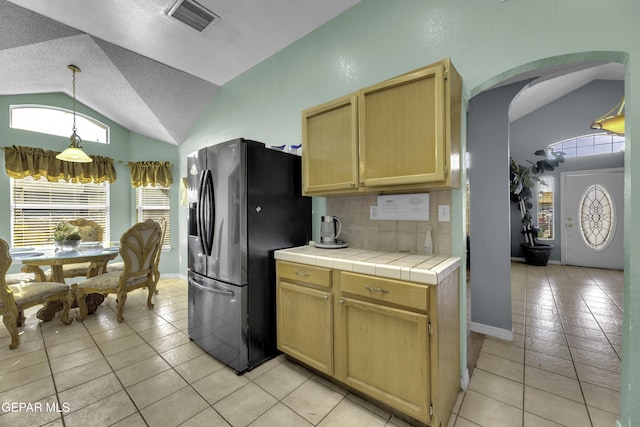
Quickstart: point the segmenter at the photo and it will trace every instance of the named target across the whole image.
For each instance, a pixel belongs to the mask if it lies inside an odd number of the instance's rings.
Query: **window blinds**
[[[30,177],[22,179],[11,179],[12,245],[16,247],[27,246],[35,246],[52,244],[53,229],[60,221],[81,218],[95,221],[103,227],[105,240],[109,239],[108,207],[109,193],[109,187],[105,182],[101,183],[78,184],[65,182],[49,182],[44,178],[36,180]]]
[[[167,229],[163,243],[163,247],[170,247],[170,236],[171,232],[170,225],[170,207],[169,188],[158,185],[154,186],[137,187],[136,192],[137,217],[139,222],[148,219],[158,220],[164,218],[167,223]]]

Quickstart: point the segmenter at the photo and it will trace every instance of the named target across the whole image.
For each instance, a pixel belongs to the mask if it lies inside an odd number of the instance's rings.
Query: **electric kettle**
[[[321,217],[321,222],[320,235],[322,244],[335,244],[341,230],[341,222],[338,217],[334,216],[326,215]]]

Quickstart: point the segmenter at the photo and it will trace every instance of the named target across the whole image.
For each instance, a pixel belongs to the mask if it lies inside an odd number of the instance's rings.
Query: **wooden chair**
[[[50,301],[60,301],[63,305],[61,320],[64,324],[70,324],[72,320],[68,316],[70,305],[73,299],[69,286],[65,284],[52,282],[24,282],[14,285],[8,285],[5,276],[12,262],[8,243],[0,238],[0,308],[4,323],[11,336],[10,349],[16,349],[19,344],[18,323],[22,323],[25,319],[21,313],[26,309],[33,306],[43,304]]]
[[[78,232],[83,242],[103,242],[103,228],[97,223],[91,220],[87,220],[83,218],[68,221],[68,222],[77,226],[79,230]],[[65,278],[81,277],[88,277],[91,265],[91,263],[87,262],[86,263],[68,264],[63,266],[63,273]],[[52,274],[50,270],[45,271],[45,280],[51,280]]]
[[[122,272],[111,272],[90,278],[77,285],[76,300],[80,309],[80,313],[75,319],[82,321],[86,318],[88,311],[85,300],[85,296],[92,293],[109,294],[116,294],[118,303],[117,316],[118,322],[123,322],[123,310],[127,297],[127,293],[136,289],[143,288],[148,288],[147,308],[153,309],[152,297],[155,291],[157,278],[159,274],[157,266],[158,253],[162,244],[161,238],[162,234],[161,226],[154,220],[149,219],[143,222],[137,223],[124,233],[120,240],[120,254],[124,261],[124,268]]]
[[[156,266],[159,266],[159,263],[162,250],[162,242],[164,242],[165,237],[167,229],[167,222],[163,217],[156,221],[160,224],[162,232],[161,243],[161,249],[158,253],[156,262]],[[118,271],[120,272],[124,270],[124,262],[117,262],[115,263],[109,263],[107,266],[107,272],[111,272]],[[160,274],[158,269],[158,274],[155,280],[157,286]],[[157,295],[157,289],[156,292]]]

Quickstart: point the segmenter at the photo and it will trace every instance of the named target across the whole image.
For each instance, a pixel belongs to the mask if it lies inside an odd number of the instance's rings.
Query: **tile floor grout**
[[[620,362],[620,351],[612,337],[621,331],[605,331],[586,294],[580,291],[581,283],[570,277],[568,272],[586,274],[589,280],[607,300],[607,304],[614,304],[621,320],[622,314],[623,272],[617,271],[560,266],[535,267],[512,263],[512,299],[515,339],[513,343],[491,338],[485,339],[468,389],[449,425],[458,427],[479,426],[556,426],[560,425],[593,426],[613,426],[619,412],[619,386],[606,382],[612,378],[602,377],[603,383],[597,384],[597,378],[584,375],[579,365],[586,361],[579,358],[580,351],[590,352],[593,358],[599,354],[572,344],[570,337],[578,331],[588,336],[589,328],[574,329],[569,322],[580,323],[573,318],[581,319],[576,308],[573,312],[573,317],[567,317],[563,299],[570,300],[574,298],[567,289],[576,288],[575,294],[586,309],[586,317],[591,316],[599,327],[593,331],[601,333],[613,356],[605,356]],[[504,361],[513,360],[512,354],[518,347],[521,339],[522,356],[515,363],[522,366],[521,379],[506,375],[498,368],[484,366],[488,353],[487,346],[499,346],[500,351],[490,350]],[[490,412],[505,403],[510,398],[501,395],[496,389],[496,384],[503,384],[506,378],[522,381],[521,402],[502,411],[496,411],[499,415]],[[531,373],[548,376],[564,383],[574,382],[574,400],[578,395],[581,402],[566,400],[560,385],[554,390],[555,381],[548,384],[532,382]],[[539,398],[543,394],[557,398],[555,402],[549,402],[549,407],[562,400],[568,401],[567,413],[550,411],[541,414],[536,401],[528,395],[537,393]],[[560,345],[539,336],[545,329],[539,327],[538,320],[551,329],[554,323],[560,327],[564,344]],[[474,393],[484,393],[484,401],[491,409],[477,407]],[[570,362],[571,372],[559,371],[554,364],[563,361]],[[529,360],[529,354],[539,353],[548,363],[544,364]],[[601,393],[600,398],[604,401],[597,401],[588,391],[597,389]],[[601,285],[603,272],[612,280],[606,286]],[[563,345],[567,352],[564,356],[568,360],[557,357],[560,349]],[[491,378],[494,384],[476,384],[483,378]],[[619,368],[611,370],[597,368],[619,377]],[[558,285],[557,275],[566,275],[563,286]],[[550,295],[552,304],[545,308],[545,295]],[[572,420],[570,409],[578,411]],[[607,408],[610,412],[598,408],[594,405]],[[557,333],[548,329],[547,334]]]
[[[58,371],[51,361],[71,355],[66,353],[57,356],[51,353],[51,347],[67,344],[72,345],[76,340],[90,338],[91,347],[97,349],[101,360],[105,360],[109,370],[88,381],[103,380],[110,376],[114,376],[119,386],[119,390],[109,394],[102,395],[98,402],[89,401],[85,408],[110,398],[123,391],[135,409],[133,415],[138,414],[139,419],[134,420],[142,425],[182,425],[182,421],[188,423],[224,400],[227,396],[208,403],[203,409],[194,413],[188,420],[182,420],[177,424],[150,421],[145,419],[143,414],[145,410],[163,400],[184,392],[188,389],[200,399],[206,402],[205,395],[193,385],[203,378],[191,379],[177,368],[203,355],[211,360],[215,360],[204,353],[193,343],[180,344],[180,346],[190,345],[197,349],[193,357],[176,363],[166,356],[166,352],[176,348],[164,349],[153,348],[154,357],[158,356],[167,366],[160,374],[165,374],[170,371],[183,381],[185,385],[171,391],[168,396],[163,396],[158,400],[149,401],[144,407],[136,401],[131,389],[152,378],[141,378],[128,384],[121,378],[122,370],[132,365],[114,366],[109,359],[120,352],[106,351],[104,345],[107,341],[103,342],[96,339],[97,335],[106,331],[99,328],[94,330],[91,317],[81,324],[82,328],[78,324],[71,335],[54,343],[49,343],[51,330],[65,335],[67,327],[59,323],[59,319],[55,319],[50,323],[40,323],[34,318],[35,309],[29,316],[27,323],[32,328],[22,333],[21,346],[29,345],[27,343],[40,339],[43,343],[42,347],[50,374],[53,391],[59,408],[63,407],[64,402],[61,395],[76,387],[84,386],[88,382],[81,382],[70,387],[65,388],[59,384],[58,376],[62,373],[72,374],[75,367]],[[263,364],[239,378],[247,378],[247,384],[253,384],[271,396],[293,413],[296,412],[284,401],[287,396],[293,395],[307,383],[312,381],[333,394],[339,387],[290,362],[280,356]],[[383,410],[360,400],[342,389],[339,394],[340,398],[334,402],[331,409],[315,420],[314,425],[331,425],[332,421],[328,419],[332,411],[342,405],[352,407],[353,416],[366,419],[377,418],[380,425],[406,425],[402,421]],[[162,316],[167,315],[158,303],[155,308],[159,313],[132,314],[127,308],[131,305],[138,306],[137,302],[133,304],[135,297],[130,297],[125,312],[125,322],[119,325],[115,324],[114,329],[107,328],[106,332],[125,327],[131,329],[124,334],[116,336],[114,340],[125,338],[137,337],[140,344],[130,346],[125,350],[146,345],[158,338],[152,335],[147,338],[144,333],[155,328],[139,327],[137,322],[144,321],[149,316],[156,316],[166,321]],[[280,366],[285,366],[284,372],[291,371],[305,372],[304,379],[288,389],[284,397],[278,399],[277,395],[256,380]],[[92,424],[87,424],[85,419],[80,423],[75,422],[71,419],[73,414],[83,410],[83,408],[73,408],[68,414],[64,414],[58,419],[52,420],[53,424],[49,424],[49,417],[44,417],[46,422],[37,421],[32,424],[32,417],[27,421],[29,425],[109,425],[104,423]],[[115,314],[112,300],[107,300],[100,315],[110,317],[112,325]],[[234,424],[225,419],[223,414],[216,413],[222,425],[245,425],[244,423]],[[185,334],[187,329],[184,321],[174,334]],[[213,372],[224,370],[232,372],[232,370],[215,361],[217,367]],[[0,350],[0,354],[4,353],[3,361],[14,355],[8,350]],[[141,301],[140,306],[144,306],[144,295],[141,290],[139,294],[133,294]],[[184,286],[183,298],[186,296],[186,283],[178,280],[179,286]],[[210,425],[210,418],[200,424],[195,420],[193,425]],[[15,425],[21,425],[18,416],[10,421]],[[8,335],[0,332],[0,340],[8,340]],[[24,339],[26,335],[35,333],[39,336]],[[312,425],[299,416],[298,421],[304,421],[303,425]],[[4,413],[0,418],[9,417],[14,414]],[[229,396],[245,386],[228,392]],[[29,383],[36,383],[41,379],[31,379]],[[173,320],[174,324],[180,324],[180,318]],[[6,372],[2,371],[4,375],[0,375],[0,385]],[[12,391],[3,388],[1,394]],[[15,356],[20,359],[20,352]],[[25,354],[39,350],[35,349]],[[24,386],[20,383],[17,387]]]
[[[404,426],[405,422],[280,356],[240,376],[205,353],[189,340],[186,331],[186,282],[178,279],[161,279],[153,311],[146,310],[144,291],[131,294],[125,308],[125,324],[115,321],[114,298],[110,296],[96,313],[80,324],[62,325],[57,317],[51,322],[41,323],[31,314],[21,332],[21,345],[17,350],[9,351],[7,330],[0,331],[0,402],[33,397],[36,402],[57,402],[59,409],[66,403],[72,407],[68,413],[28,413],[0,412],[0,424],[63,426],[111,425],[118,426],[280,425],[323,426],[359,425]],[[554,426],[611,426],[619,414],[620,323],[622,316],[622,272],[561,266],[533,267],[512,263],[513,343],[485,337],[467,391],[460,393],[447,427]]]

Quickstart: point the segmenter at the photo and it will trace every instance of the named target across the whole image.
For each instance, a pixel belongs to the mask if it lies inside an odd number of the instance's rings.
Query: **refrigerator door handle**
[[[206,256],[211,256],[213,244],[215,213],[215,201],[213,191],[212,175],[210,170],[205,170],[202,175],[200,185],[199,196],[198,219],[198,233],[201,245]]]
[[[196,281],[194,278],[189,278],[191,285],[197,288],[205,291],[209,291],[213,292],[218,293],[232,297],[236,294],[232,291],[215,287],[215,285],[212,287],[208,287],[204,286]]]

